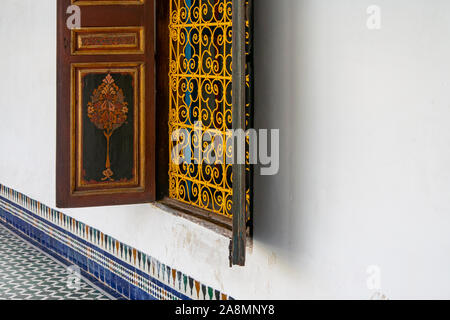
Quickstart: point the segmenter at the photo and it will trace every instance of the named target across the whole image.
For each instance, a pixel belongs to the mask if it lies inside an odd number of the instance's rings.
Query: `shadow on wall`
[[[279,255],[288,258],[292,250],[296,250],[295,244],[302,243],[301,238],[306,233],[304,208],[301,204],[308,195],[308,191],[302,182],[307,174],[314,174],[308,170],[308,145],[306,133],[307,126],[305,114],[309,111],[305,109],[304,100],[298,97],[309,95],[303,81],[309,72],[305,60],[305,51],[303,51],[301,42],[308,30],[299,27],[299,21],[307,21],[305,1],[291,0],[274,1],[268,0],[257,0],[255,6],[255,128],[260,129],[280,129],[280,172],[274,176],[260,176],[260,167],[255,169],[254,194],[254,240],[275,249]]]

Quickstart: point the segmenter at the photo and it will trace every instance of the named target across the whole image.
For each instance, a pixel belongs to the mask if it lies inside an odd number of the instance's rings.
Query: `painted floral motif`
[[[88,116],[91,122],[99,129],[103,131],[107,141],[107,149],[105,169],[102,173],[103,175],[102,181],[114,181],[113,177],[114,173],[111,169],[110,154],[110,139],[115,130],[121,127],[127,119],[128,109],[128,104],[125,100],[123,92],[115,83],[115,81],[109,73],[99,87],[94,90],[91,100],[87,106]]]

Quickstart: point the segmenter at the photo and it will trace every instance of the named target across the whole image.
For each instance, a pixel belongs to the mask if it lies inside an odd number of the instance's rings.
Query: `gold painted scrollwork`
[[[232,151],[229,146],[230,135],[226,132],[232,128],[232,0],[170,0],[170,102],[169,121],[171,158],[169,176],[170,198],[205,209],[226,217],[232,217],[232,165],[226,163],[226,158]],[[173,164],[172,156],[179,153],[179,141],[172,141],[172,134],[181,129],[190,134],[190,163]],[[201,135],[196,134],[196,124],[201,123]],[[194,152],[198,148],[203,156],[201,160]],[[214,164],[210,164],[212,159],[220,159]]]

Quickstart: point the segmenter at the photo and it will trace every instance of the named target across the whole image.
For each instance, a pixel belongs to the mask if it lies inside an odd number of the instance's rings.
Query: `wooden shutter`
[[[127,204],[147,202],[155,200],[155,143],[154,16],[154,0],[58,0],[57,75],[57,207],[77,207]],[[81,10],[81,28],[69,30],[65,21],[71,16],[65,12],[70,5],[78,5]]]
[[[238,130],[247,129],[253,126],[253,84],[252,65],[253,49],[252,45],[253,5],[253,0],[232,0],[233,20],[233,47],[232,51],[233,59],[232,77],[233,89],[233,95],[232,99],[233,109],[233,129]],[[232,237],[230,245],[230,265],[245,266],[246,256],[247,237],[252,234],[252,219],[251,215],[252,209],[252,175],[253,171],[250,165],[233,164],[233,214]],[[238,150],[246,149],[248,152],[248,146],[245,141],[234,141],[233,153],[238,154]]]

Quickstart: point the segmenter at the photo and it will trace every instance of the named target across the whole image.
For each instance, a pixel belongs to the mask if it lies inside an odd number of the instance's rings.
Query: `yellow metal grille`
[[[170,149],[169,191],[171,198],[228,217],[232,217],[232,165],[225,162],[232,150],[227,143],[231,136],[226,131],[232,128],[232,11],[232,0],[171,0],[170,14],[170,111],[169,115]],[[177,165],[173,160],[173,155],[181,155],[191,163],[183,162]],[[181,150],[190,143],[186,150]],[[178,140],[183,141],[181,146]]]

